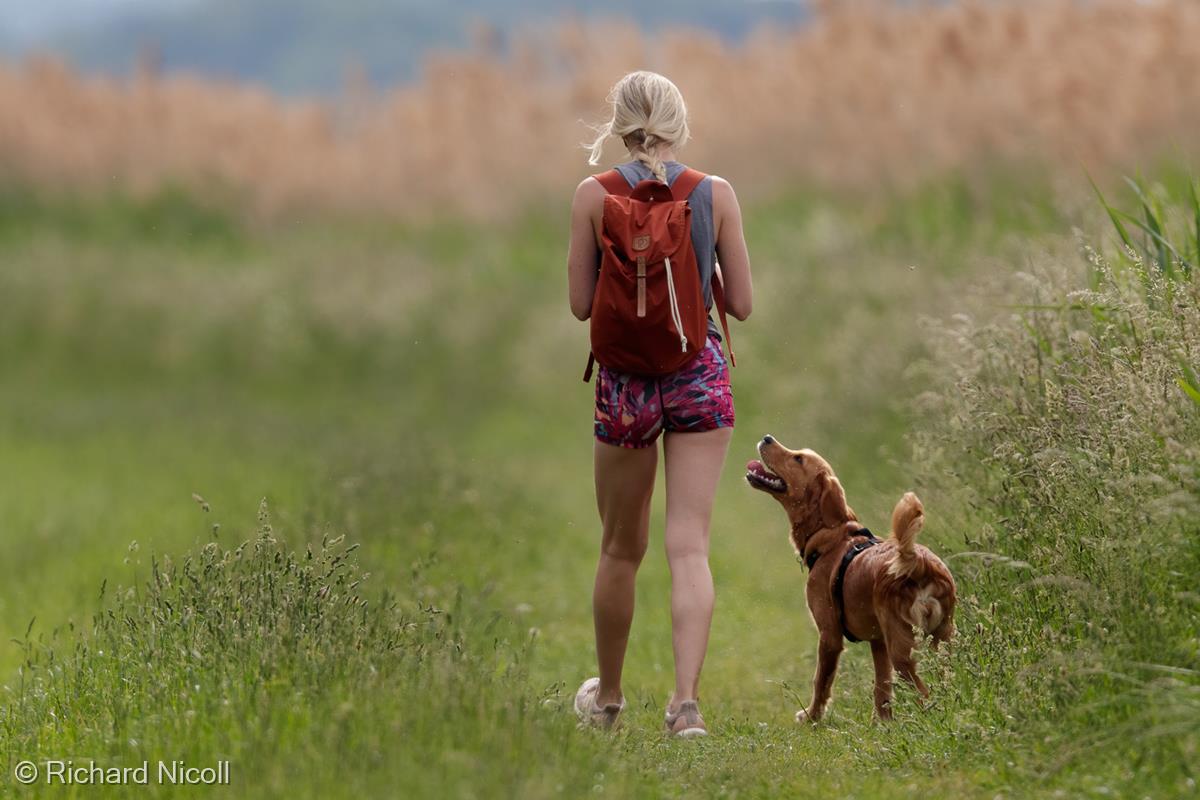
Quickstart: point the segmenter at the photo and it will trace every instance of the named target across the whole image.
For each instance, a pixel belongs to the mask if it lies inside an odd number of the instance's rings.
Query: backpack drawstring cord
[[[682,320],[678,305],[673,279],[670,261],[669,257],[664,257],[667,279],[670,309],[672,318],[681,339],[681,352],[687,353],[687,340],[683,328]]]

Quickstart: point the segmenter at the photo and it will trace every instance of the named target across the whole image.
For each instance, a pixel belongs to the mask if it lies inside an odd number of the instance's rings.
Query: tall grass
[[[1118,256],[1121,262],[1142,273],[1147,265],[1154,267],[1169,279],[1188,278],[1200,262],[1200,196],[1195,181],[1189,178],[1184,187],[1185,198],[1175,198],[1176,202],[1170,205],[1164,205],[1164,191],[1155,192],[1145,186],[1142,181],[1126,178],[1126,183],[1135,196],[1140,208],[1133,214],[1111,206],[1094,182],[1093,187],[1124,247]]]
[[[1078,166],[1130,165],[1170,148],[1194,155],[1194,132],[1200,124],[1200,50],[1200,8],[1188,0],[1154,2],[1048,0],[1041,2],[973,2],[930,4],[826,3],[812,24],[796,30],[760,30],[738,46],[686,28],[646,35],[627,23],[572,25],[528,32],[503,46],[487,35],[472,53],[431,55],[417,83],[393,88],[350,86],[335,100],[286,101],[255,88],[143,71],[127,81],[82,76],[49,57],[0,68],[0,176],[51,188],[118,188],[151,193],[166,183],[237,200],[260,213],[277,216],[308,208],[377,211],[426,217],[448,209],[479,215],[504,215],[548,194],[561,197],[587,170],[579,144],[603,113],[606,90],[627,69],[650,67],[672,76],[689,99],[695,138],[685,157],[707,170],[727,174],[746,192],[776,190],[798,181],[876,191],[883,185],[908,185],[953,168],[973,171],[981,162],[1028,162],[1077,173]]]
[[[1173,198],[1163,187],[1130,181],[1133,213],[1105,203],[1115,233],[1112,247],[1081,246],[1084,259],[1041,258],[1027,270],[990,283],[974,314],[930,323],[936,361],[921,375],[933,385],[918,399],[929,419],[915,438],[918,462],[942,497],[934,503],[958,512],[941,530],[963,549],[949,559],[965,588],[964,653],[951,680],[960,701],[995,708],[997,721],[1009,719],[1060,747],[1058,756],[1029,770],[1041,778],[1104,752],[1113,757],[1112,778],[1133,787],[1141,774],[1154,772],[1163,792],[1188,791],[1196,779],[1187,764],[1200,742],[1200,643],[1196,623],[1200,566],[1200,410],[1194,370],[1200,355],[1200,282],[1187,266],[1194,253],[1191,192]],[[997,309],[996,297],[1017,301]]]
[[[529,775],[531,760],[488,762],[460,774],[442,758],[456,746],[480,753],[508,742],[510,726],[543,712],[539,691],[529,688],[526,671],[535,636],[484,615],[472,598],[443,596],[427,584],[421,564],[415,562],[401,594],[365,591],[369,576],[355,561],[357,547],[340,536],[290,547],[272,525],[264,499],[256,531],[239,543],[226,546],[219,537],[179,557],[154,556],[144,583],[100,586],[102,604],[89,626],[26,634],[19,673],[3,690],[0,729],[6,771],[32,755],[122,767],[176,759],[198,768],[229,760],[233,797],[301,789],[305,797],[360,792],[428,796],[459,782],[496,782],[516,792]],[[49,786],[44,777],[33,787],[70,796],[88,796],[95,786]],[[117,791],[170,795],[179,788],[152,780],[149,787],[123,787]]]

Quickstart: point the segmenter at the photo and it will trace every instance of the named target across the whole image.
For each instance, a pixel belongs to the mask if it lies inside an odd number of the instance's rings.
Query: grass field
[[[1147,200],[1180,252],[1175,278],[1120,253],[1097,200],[1063,202],[1036,181],[943,179],[909,195],[867,203],[797,193],[746,209],[758,297],[753,317],[735,328],[737,429],[716,502],[712,559],[719,600],[701,698],[714,735],[703,741],[667,742],[658,731],[672,678],[661,495],[654,506],[655,547],[643,568],[626,680],[631,712],[615,736],[576,730],[569,700],[593,667],[589,597],[599,534],[591,486],[590,387],[579,381],[588,338],[566,309],[564,209],[535,210],[505,226],[308,222],[256,228],[172,191],[147,199],[73,199],[12,188],[0,202],[0,711],[1,795],[90,797],[94,786],[18,786],[11,774],[21,760],[127,765],[177,759],[199,767],[229,759],[231,786],[205,790],[229,797],[768,797],[1168,797],[1195,794],[1200,743],[1200,633],[1197,629],[1200,471],[1200,322],[1190,204],[1180,178],[1164,179]],[[955,648],[921,660],[936,701],[924,710],[901,688],[895,725],[872,723],[868,650],[847,649],[829,718],[817,729],[794,724],[815,667],[815,634],[803,602],[803,579],[776,505],[743,485],[740,467],[764,432],[823,452],[837,468],[859,517],[880,530],[901,490],[917,489],[930,517],[923,540],[951,559],[962,600]],[[116,796],[169,796],[178,788],[112,787]]]

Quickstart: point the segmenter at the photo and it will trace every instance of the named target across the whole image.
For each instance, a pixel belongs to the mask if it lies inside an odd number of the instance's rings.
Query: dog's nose
[[[762,442],[767,445],[770,445],[775,443],[774,437],[769,434],[763,437]]]

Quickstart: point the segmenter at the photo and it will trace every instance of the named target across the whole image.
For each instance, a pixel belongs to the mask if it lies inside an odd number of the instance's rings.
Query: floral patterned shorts
[[[635,376],[599,367],[596,386],[594,432],[597,440],[629,449],[653,446],[661,432],[700,432],[734,425],[735,414],[727,362],[718,337],[710,332],[704,348],[684,367],[669,375],[654,377]]]

